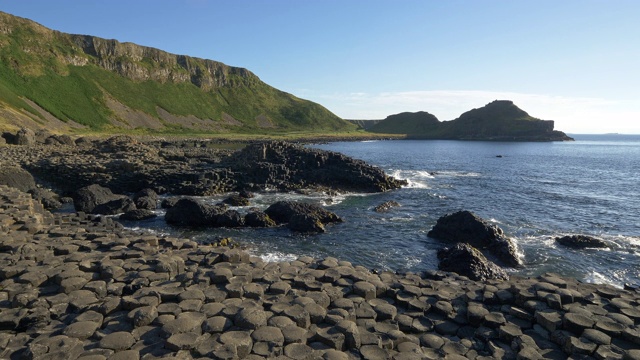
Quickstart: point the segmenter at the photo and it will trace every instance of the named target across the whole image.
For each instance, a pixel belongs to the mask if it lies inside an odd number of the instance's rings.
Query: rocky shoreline
[[[389,272],[373,273],[362,267],[332,258],[318,259],[303,257],[291,262],[267,263],[240,250],[196,243],[190,240],[155,236],[129,231],[107,217],[82,214],[51,214],[23,191],[0,185],[0,358],[21,359],[102,359],[207,358],[358,359],[465,359],[640,359],[640,292],[601,285],[586,284],[551,274],[533,278],[512,277],[508,280],[473,281],[463,276],[439,271],[399,274]]]

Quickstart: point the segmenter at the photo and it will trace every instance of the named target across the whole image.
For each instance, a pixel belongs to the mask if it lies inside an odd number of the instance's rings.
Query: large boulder
[[[131,199],[126,196],[122,195],[115,195],[120,197],[102,204],[98,204],[92,211],[93,214],[113,215],[117,214],[126,213],[136,209],[135,203]]]
[[[133,199],[135,204],[138,209],[155,210],[157,207],[159,200],[159,196],[154,190],[150,189],[144,189],[134,194]]]
[[[2,165],[4,166],[0,166],[0,185],[5,185],[16,188],[24,192],[28,192],[37,189],[35,181],[33,177],[29,172],[18,166],[6,166]]]
[[[249,200],[245,197],[238,194],[239,195],[231,195],[225,199],[222,202],[231,206],[249,206],[250,204]]]
[[[75,141],[68,135],[51,135],[44,140],[44,144],[49,145],[60,145],[75,146]]]
[[[515,243],[510,239],[505,236],[503,230],[496,226],[468,211],[460,211],[455,213],[445,215],[439,219],[428,235],[430,237],[456,243],[460,242],[468,244],[482,251],[485,256],[502,266],[517,267],[521,264]]]
[[[217,214],[215,226],[220,227],[235,228],[244,226],[244,217],[235,210],[228,210],[223,213],[218,215]]]
[[[135,209],[135,205],[132,200],[126,196],[113,194],[111,190],[96,184],[93,184],[79,189],[73,196],[74,206],[76,210],[88,213],[111,215],[126,212]]]
[[[272,227],[277,225],[267,214],[261,211],[257,210],[249,213],[245,215],[244,222],[246,226],[253,227]]]
[[[226,207],[218,205],[215,206],[202,203],[192,198],[182,198],[180,200],[167,210],[165,217],[166,222],[170,224],[186,226],[216,226],[218,215],[222,214],[226,211]]]
[[[595,248],[607,248],[611,247],[611,244],[607,242],[597,238],[585,235],[569,235],[571,236],[556,237],[555,241],[564,246],[576,249]]]
[[[458,243],[451,248],[444,248],[438,251],[437,255],[439,262],[438,266],[440,270],[456,273],[460,275],[466,276],[472,280],[483,281],[490,279],[501,279],[508,280],[509,277],[505,270],[490,261],[478,250],[468,244],[462,243]]]
[[[14,140],[16,145],[32,145],[36,144],[36,135],[34,131],[30,129],[26,128],[21,128],[17,133],[15,136]]]
[[[323,233],[326,231],[324,225],[318,218],[311,216],[303,214],[297,214],[292,216],[290,220],[287,225],[289,229],[296,232],[305,233]]]
[[[280,201],[273,204],[266,209],[265,213],[278,224],[288,223],[294,215],[305,215],[319,220],[323,224],[338,222],[342,222],[342,219],[334,213],[323,208],[318,205],[303,202],[285,201]]]

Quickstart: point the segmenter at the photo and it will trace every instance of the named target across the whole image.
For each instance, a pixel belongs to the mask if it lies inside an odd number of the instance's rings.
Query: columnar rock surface
[[[306,256],[290,262],[268,263],[241,250],[198,244],[190,240],[131,232],[109,218],[83,214],[51,214],[24,192],[0,185],[0,358],[121,359],[189,358],[372,359],[543,359],[589,358],[604,359],[637,359],[640,346],[640,292],[584,283],[550,274],[534,278],[513,277],[509,280],[472,281],[466,277],[434,270],[418,274],[375,273],[336,258],[314,259]]]

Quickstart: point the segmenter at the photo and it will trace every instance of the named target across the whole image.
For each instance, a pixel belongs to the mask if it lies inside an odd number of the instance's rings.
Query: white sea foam
[[[406,187],[411,188],[421,188],[426,189],[430,188],[428,181],[429,179],[433,179],[433,175],[429,172],[424,170],[392,170],[390,175],[396,178],[406,180],[408,184]]]
[[[613,281],[604,275],[600,273],[595,271],[591,271],[586,277],[585,275],[585,280],[587,283],[602,284],[607,284],[618,288],[622,288],[622,286],[618,283]]]
[[[268,262],[288,262],[296,260],[299,256],[292,254],[288,254],[280,252],[271,252],[273,253],[268,253],[259,255],[259,256],[263,261]]]

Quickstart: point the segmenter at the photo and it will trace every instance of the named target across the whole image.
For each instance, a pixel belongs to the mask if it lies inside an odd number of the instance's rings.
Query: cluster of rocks
[[[385,174],[381,169],[369,165],[363,161],[354,159],[340,153],[306,148],[295,144],[284,142],[272,142],[249,145],[232,157],[235,163],[234,170],[243,173],[242,179],[247,187],[256,184],[267,184],[280,189],[293,189],[311,186],[317,186],[347,191],[372,192],[380,192],[398,188],[408,183],[404,180],[399,180]]]
[[[407,183],[388,176],[380,169],[338,153],[309,149],[299,145],[281,142],[255,143],[246,145],[241,151],[210,146],[206,141],[150,141],[137,140],[128,136],[116,136],[105,140],[82,138],[72,141],[9,141],[13,144],[23,144],[28,146],[0,146],[0,153],[7,161],[26,168],[40,180],[45,181],[63,192],[70,193],[80,188],[94,184],[106,187],[117,193],[134,193],[145,188],[151,188],[159,194],[193,195],[204,196],[234,191],[274,189],[278,190],[323,189],[338,191],[378,192],[397,188]],[[25,137],[6,133],[6,138]],[[60,137],[55,134],[46,139]]]
[[[27,128],[22,128],[16,132],[18,133],[3,132],[1,138],[5,144],[14,145],[34,145],[38,144],[49,145],[68,145],[72,146],[75,145],[75,141],[68,135],[51,134],[47,129],[41,129],[37,131]]]
[[[0,185],[0,358],[93,359],[217,358],[346,359],[543,359],[640,359],[640,292],[600,285],[586,284],[549,274],[534,278],[513,277],[509,280],[472,281],[467,277],[439,271],[398,274],[390,272],[375,273],[336,258],[315,259],[305,256],[289,262],[267,263],[240,250],[199,244],[189,240],[131,232],[106,217],[82,214],[51,214],[24,192]]]

